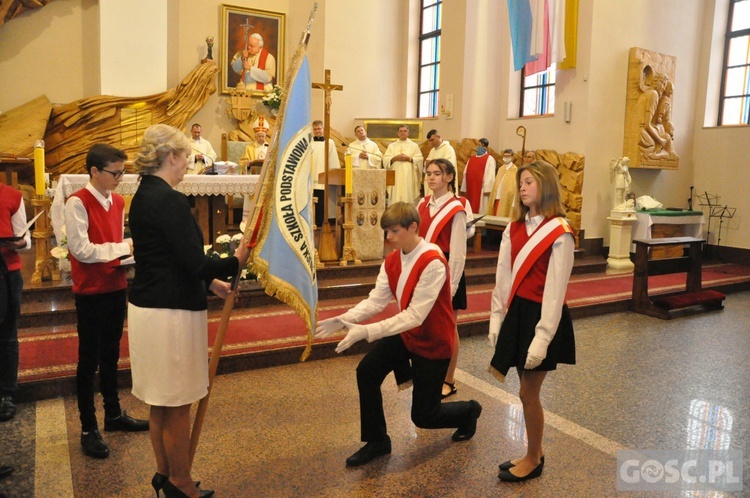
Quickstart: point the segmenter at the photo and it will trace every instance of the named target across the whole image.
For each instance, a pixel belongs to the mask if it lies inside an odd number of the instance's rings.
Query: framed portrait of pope
[[[276,84],[283,78],[284,66],[285,14],[222,4],[221,13],[220,80],[221,93],[227,94],[242,81],[248,93],[263,94],[271,91]]]

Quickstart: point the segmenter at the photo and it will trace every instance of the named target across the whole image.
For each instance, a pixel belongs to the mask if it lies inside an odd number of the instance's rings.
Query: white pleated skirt
[[[208,358],[207,311],[197,311],[151,308],[142,308],[129,303],[127,321],[130,358],[133,385],[132,394],[149,405],[174,407],[190,404],[205,397],[208,391]]]

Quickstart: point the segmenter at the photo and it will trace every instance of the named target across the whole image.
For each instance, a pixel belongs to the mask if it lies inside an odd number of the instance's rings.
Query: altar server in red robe
[[[481,138],[475,155],[469,158],[464,169],[460,190],[464,194],[471,204],[472,211],[476,213],[486,213],[489,199],[495,180],[495,176],[497,164],[494,158],[490,155],[488,150],[489,142],[486,138]]]
[[[542,443],[544,415],[540,399],[540,391],[547,372],[555,369],[558,363],[575,364],[575,346],[572,322],[564,299],[573,264],[574,242],[572,230],[566,220],[559,180],[555,168],[544,161],[537,161],[520,167],[517,174],[518,187],[512,220],[504,232],[500,246],[496,277],[496,286],[492,295],[489,340],[495,350],[490,370],[502,383],[510,367],[516,367],[520,380],[519,396],[522,402],[528,442],[526,455],[500,464],[499,480],[517,482],[541,476],[544,465]]]
[[[375,287],[366,299],[342,315],[319,322],[315,337],[324,338],[342,329],[348,332],[335,350],[340,353],[362,339],[379,342],[366,354],[356,369],[360,403],[361,439],[366,444],[346,460],[347,466],[360,466],[391,452],[391,441],[387,433],[382,401],[381,384],[391,371],[411,368],[413,391],[411,417],[416,426],[422,428],[457,428],[451,437],[455,441],[464,441],[473,438],[482,407],[476,400],[441,404],[441,387],[448,368],[455,341],[455,321],[451,303],[448,264],[439,248],[419,236],[419,216],[415,206],[400,201],[387,208],[380,220],[388,241],[397,248],[386,257],[380,269]],[[400,313],[376,323],[357,325],[383,310],[395,297]]]

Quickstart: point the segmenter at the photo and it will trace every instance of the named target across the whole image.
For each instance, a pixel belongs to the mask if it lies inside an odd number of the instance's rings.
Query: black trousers
[[[473,405],[469,402],[458,402],[442,403],[442,384],[449,366],[450,359],[438,360],[428,359],[412,353],[406,348],[400,335],[380,339],[371,351],[366,354],[357,367],[357,378],[359,393],[361,425],[361,440],[365,442],[384,440],[388,436],[382,401],[381,385],[387,375],[393,370],[411,361],[413,386],[411,418],[417,427],[430,429],[445,428],[457,428],[468,421]]]
[[[325,191],[322,189],[313,189],[313,197],[318,200],[315,206],[315,220],[314,218],[315,225],[319,228],[323,225],[325,212],[325,208],[324,204],[327,200],[324,195]]]
[[[104,401],[105,417],[118,417],[121,413],[117,384],[117,375],[120,346],[126,309],[126,290],[108,293],[89,295],[76,294],[75,298],[78,322],[77,328],[79,340],[77,372],[76,376],[77,398],[82,430],[87,432],[98,428],[95,412],[94,397],[94,378],[98,367],[99,370],[99,385]]]
[[[5,312],[0,321],[0,395],[6,396],[14,394],[18,389],[18,374],[19,354],[18,331],[23,283],[23,279],[20,270],[6,272],[0,279],[0,285],[4,285],[5,307]]]

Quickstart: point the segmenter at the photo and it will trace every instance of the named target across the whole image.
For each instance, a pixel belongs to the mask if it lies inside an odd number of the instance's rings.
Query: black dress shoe
[[[528,474],[524,476],[517,476],[511,473],[510,469],[506,470],[501,470],[498,475],[499,479],[505,482],[521,482],[535,478],[541,476],[543,469],[544,465],[544,461],[541,461],[539,465],[535,468]]]
[[[476,432],[477,421],[480,415],[481,415],[482,407],[477,401],[471,399],[472,407],[467,422],[466,422],[456,430],[452,436],[452,440],[457,442],[471,439]]]
[[[149,424],[148,420],[143,420],[135,419],[129,416],[125,410],[120,416],[113,418],[105,417],[104,428],[106,432],[115,431],[137,432],[149,430]]]
[[[107,458],[110,452],[109,447],[103,439],[98,429],[96,430],[92,430],[85,434],[81,433],[81,443],[84,453],[95,458]]]
[[[509,460],[500,464],[499,465],[499,471],[508,470],[516,465],[512,463],[512,460]],[[542,456],[541,458],[541,462],[543,465],[544,461],[544,456]]]
[[[359,450],[349,457],[346,461],[346,466],[359,466],[368,463],[378,457],[391,453],[391,440],[386,435],[387,439],[382,441],[374,441],[368,442]]]
[[[7,421],[11,419],[15,416],[16,412],[16,406],[10,396],[2,396],[0,399],[0,421]]]
[[[0,466],[0,479],[3,479],[13,473],[13,468],[9,466]]]

